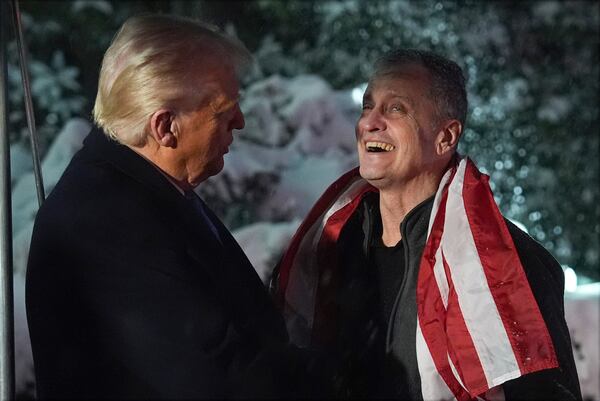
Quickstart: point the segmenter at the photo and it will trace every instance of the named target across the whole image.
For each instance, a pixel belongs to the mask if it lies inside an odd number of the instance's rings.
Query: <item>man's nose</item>
[[[358,122],[357,127],[360,131],[367,132],[374,132],[381,131],[385,130],[386,126],[384,119],[380,112],[375,109],[371,109],[367,114],[360,117]]]
[[[236,104],[233,117],[230,124],[231,128],[232,129],[236,129],[240,130],[244,128],[245,124],[245,119],[240,107],[239,104]]]

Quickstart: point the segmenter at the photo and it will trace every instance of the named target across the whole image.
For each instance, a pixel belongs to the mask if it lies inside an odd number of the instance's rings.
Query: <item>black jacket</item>
[[[369,251],[373,229],[373,216],[378,205],[378,194],[367,194],[361,205],[343,228],[338,241],[338,258],[343,274],[338,287],[337,307],[341,317],[332,354],[337,358],[336,390],[339,397],[393,398],[422,400],[421,386],[416,357],[416,285],[421,257],[425,244],[429,219],[433,203],[433,196],[414,208],[405,218],[400,227],[404,245],[405,265],[404,277],[396,297],[390,320],[383,327],[376,320],[377,287],[369,270]],[[560,368],[533,373],[505,383],[503,387],[507,400],[580,400],[581,396],[577,374],[573,358],[570,338],[564,316],[563,296],[564,278],[561,267],[544,248],[513,224],[506,221],[534,295],[552,338],[559,362]],[[394,373],[395,388],[379,388],[385,366]]]
[[[288,348],[284,323],[246,256],[221,222],[210,212],[224,244],[219,243],[204,222],[196,217],[193,207],[158,170],[130,149],[106,138],[99,130],[93,129],[38,213],[34,228],[27,271],[26,304],[33,351],[38,397],[46,399],[83,398],[163,398],[280,397],[302,393],[295,385],[298,373],[293,349]]]

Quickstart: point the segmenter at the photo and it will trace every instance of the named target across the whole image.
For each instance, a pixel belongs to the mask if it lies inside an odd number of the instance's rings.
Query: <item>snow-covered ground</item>
[[[248,90],[242,104],[246,117],[246,127],[236,138],[227,157],[224,171],[201,186],[200,192],[209,193],[214,200],[225,204],[253,189],[248,184],[262,173],[272,178],[264,184],[268,195],[261,202],[251,206],[258,222],[236,229],[234,234],[264,282],[268,280],[272,269],[300,222],[316,199],[333,180],[356,164],[354,137],[354,123],[357,113],[351,91],[335,92],[320,78],[308,75],[287,79],[275,76],[254,84]],[[13,167],[13,215],[16,361],[17,391],[24,394],[33,384],[32,358],[25,316],[24,293],[24,275],[33,221],[37,208],[35,187],[28,154],[15,145],[12,151]],[[570,328],[584,399],[600,400],[599,369],[599,328],[600,284],[589,284],[567,294],[565,301],[565,314]],[[90,127],[88,122],[78,119],[68,123],[47,152],[42,165],[47,194],[53,188],[72,156],[80,146]]]

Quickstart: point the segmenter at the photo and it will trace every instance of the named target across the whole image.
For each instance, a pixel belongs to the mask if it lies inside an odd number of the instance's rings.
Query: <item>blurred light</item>
[[[352,98],[355,103],[356,104],[361,105],[363,100],[364,92],[365,92],[367,87],[367,83],[365,83],[361,85],[352,89]]]
[[[579,285],[578,288],[577,293],[581,296],[591,295],[592,296],[600,296],[600,282],[592,282],[594,283],[590,283]]]
[[[513,219],[508,219],[520,229],[526,233],[529,234],[529,233],[525,225],[522,223],[518,221]]]
[[[567,266],[563,266],[563,270],[565,279],[565,286],[564,290],[567,292],[575,292],[577,289],[577,276],[575,272],[571,267]]]

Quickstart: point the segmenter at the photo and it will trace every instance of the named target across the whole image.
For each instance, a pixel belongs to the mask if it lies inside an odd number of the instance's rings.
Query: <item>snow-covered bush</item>
[[[323,79],[313,75],[303,75],[292,78],[275,76],[256,82],[248,87],[241,104],[246,116],[246,127],[236,137],[227,156],[223,172],[199,186],[199,191],[230,227],[235,228],[257,221],[286,221],[303,218],[316,198],[335,178],[356,165],[357,160],[355,146],[353,116],[347,115],[339,104],[337,95]]]
[[[531,234],[557,257],[561,263],[575,266],[576,270],[596,279],[600,279],[600,187],[590,184],[598,181],[599,165],[597,161],[600,144],[597,132],[599,93],[600,6],[592,2],[474,2],[467,5],[453,1],[423,0],[364,1],[350,0],[330,2],[308,1],[292,4],[265,0],[253,4],[257,11],[272,16],[271,28],[259,43],[256,54],[260,67],[255,74],[292,76],[301,73],[319,74],[336,89],[352,88],[367,80],[373,62],[382,53],[396,47],[430,49],[457,61],[468,75],[469,116],[460,147],[461,152],[466,153],[490,174],[497,202],[505,216],[523,222]]]

